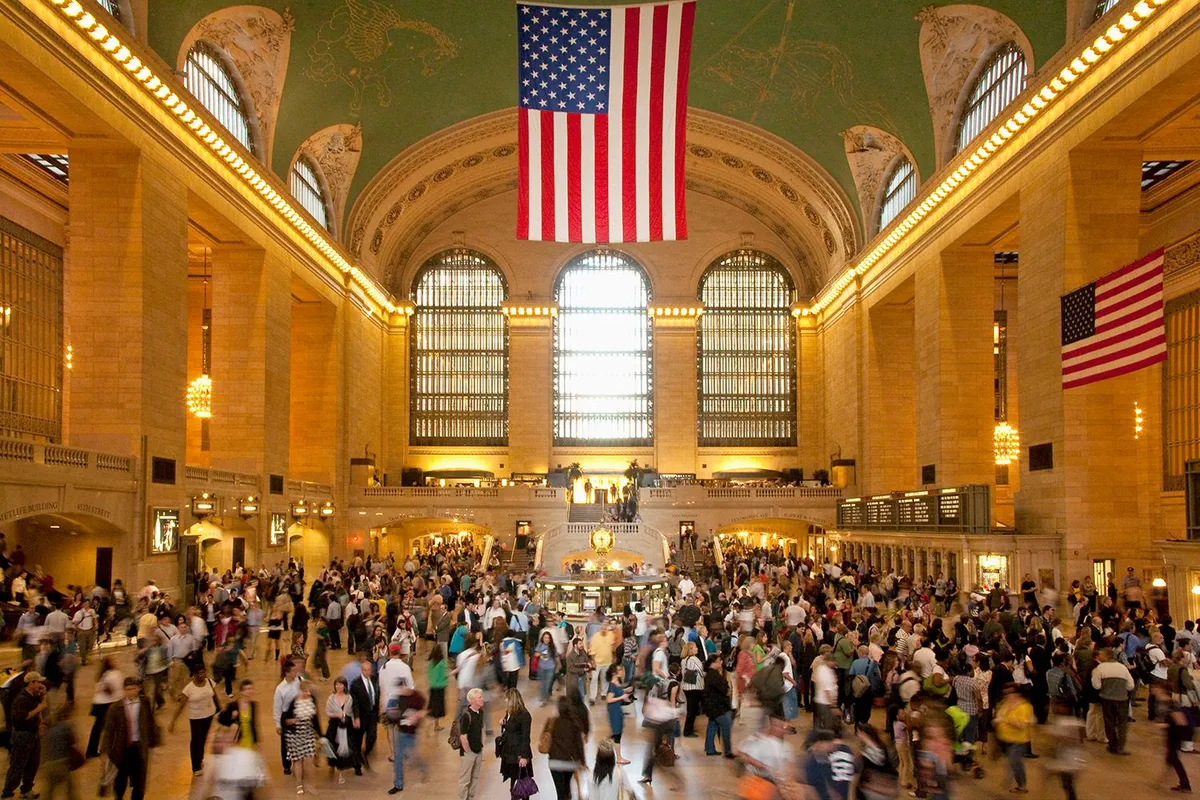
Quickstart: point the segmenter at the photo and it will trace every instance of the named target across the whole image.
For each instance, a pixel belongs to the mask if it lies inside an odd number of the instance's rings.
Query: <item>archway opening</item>
[[[122,579],[128,583],[132,576],[114,574],[114,563],[119,566],[128,563],[128,557],[124,552],[128,542],[128,533],[111,522],[88,514],[66,513],[62,514],[40,514],[16,520],[10,527],[6,557],[32,574],[50,577],[52,587],[64,593],[69,585],[85,587],[99,584],[111,589],[113,580]]]

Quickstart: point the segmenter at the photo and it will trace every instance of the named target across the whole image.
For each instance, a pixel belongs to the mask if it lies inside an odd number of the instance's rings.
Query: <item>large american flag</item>
[[[519,239],[600,243],[685,239],[687,234],[684,201],[684,153],[689,65],[695,1],[600,8],[518,4],[519,183],[517,235]]]
[[[1062,386],[1067,389],[1132,372],[1167,359],[1163,299],[1163,253],[1161,249],[1061,298],[1062,336]]]

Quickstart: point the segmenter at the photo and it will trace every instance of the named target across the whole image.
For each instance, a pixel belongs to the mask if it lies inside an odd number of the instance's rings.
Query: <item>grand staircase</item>
[[[523,573],[530,571],[532,567],[532,560],[526,548],[514,548],[510,554],[510,558],[506,567],[509,571],[515,571]]]
[[[679,565],[682,571],[685,571],[693,575],[697,574],[701,565],[701,557],[690,544],[685,544],[679,554]]]
[[[572,503],[569,508],[569,522],[574,523],[592,523],[598,525],[602,520],[605,506],[598,504],[588,504]]]

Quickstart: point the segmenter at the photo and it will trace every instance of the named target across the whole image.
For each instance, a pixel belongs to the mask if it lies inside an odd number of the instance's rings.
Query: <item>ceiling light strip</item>
[[[856,265],[848,269],[803,313],[816,314],[826,309],[843,294],[856,278],[863,276],[918,224],[947,198],[956,192],[969,176],[996,154],[1008,146],[1013,137],[1026,125],[1057,101],[1074,81],[1106,57],[1118,43],[1171,0],[1139,0],[1131,11],[1123,15],[1046,83],[1004,121],[993,129],[993,133],[973,151],[963,151],[960,164],[903,219],[893,224],[888,234]]]
[[[358,267],[346,259],[323,234],[298,212],[285,195],[280,192],[211,126],[148,65],[135,56],[121,39],[102,24],[76,0],[44,0],[89,37],[97,47],[141,85],[142,89],[175,115],[197,141],[206,146],[218,157],[250,188],[255,191],[341,272],[351,277],[377,304],[392,314],[398,309],[391,297]]]

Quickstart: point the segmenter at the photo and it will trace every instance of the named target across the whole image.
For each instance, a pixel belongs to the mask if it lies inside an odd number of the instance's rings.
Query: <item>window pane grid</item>
[[[1095,15],[1095,19],[1098,20],[1118,4],[1119,0],[1097,0]]]
[[[507,444],[508,352],[507,328],[501,306],[507,295],[503,276],[490,260],[469,250],[453,250],[437,255],[424,265],[414,280],[413,298],[416,308],[412,320],[411,345],[411,404],[410,437],[413,444],[439,446],[503,446]]]
[[[556,294],[559,312],[555,319],[554,434],[555,446],[649,446],[652,442],[652,413],[651,321],[646,311],[650,298],[650,287],[640,266],[622,254],[609,251],[598,251],[578,257],[561,275]]]
[[[698,322],[698,442],[700,446],[794,446],[796,442],[796,411],[795,328],[791,313],[793,286],[790,278],[780,262],[760,252],[740,250],[721,258],[703,276],[699,296],[705,309]]]
[[[249,123],[240,95],[218,52],[207,43],[199,42],[189,51],[185,68],[185,83],[188,90],[236,139],[253,152]]]
[[[293,196],[323,228],[328,229],[328,216],[326,200],[314,167],[307,158],[302,157],[297,159],[291,170],[290,179],[290,191]]]
[[[0,217],[0,435],[38,438],[53,442],[61,441],[61,395],[63,360],[62,249]]]
[[[23,158],[31,162],[56,180],[64,184],[69,184],[69,160],[67,154],[23,154]]]
[[[1010,42],[995,56],[977,80],[961,116],[955,149],[956,153],[961,151],[1000,114],[1002,110],[1024,90],[1027,68],[1023,53],[1016,45]]]
[[[1141,189],[1145,191],[1162,182],[1193,162],[1184,160],[1182,161],[1148,161],[1142,163],[1142,172]]]
[[[904,159],[893,170],[886,184],[880,210],[879,229],[883,229],[904,208],[915,198],[917,190],[917,178],[913,164],[908,159]]]

